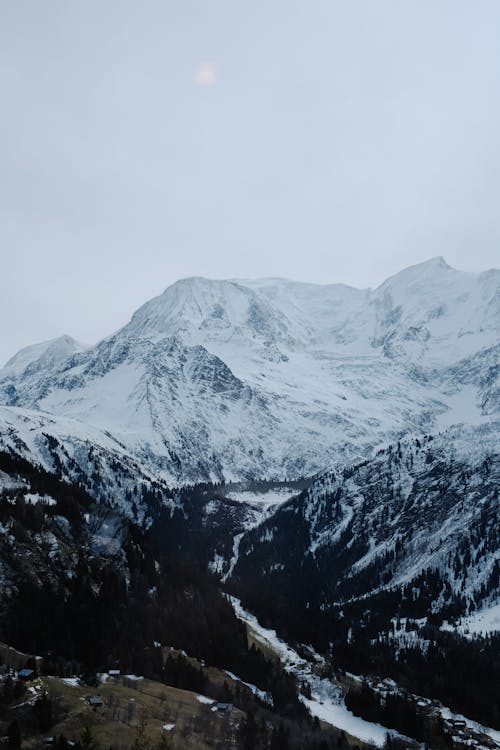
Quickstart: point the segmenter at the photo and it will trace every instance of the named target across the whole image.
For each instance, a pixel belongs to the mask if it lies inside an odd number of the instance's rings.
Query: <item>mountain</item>
[[[263,746],[280,747],[281,720],[295,738],[291,746],[323,747],[318,726],[312,728],[303,704],[328,721],[342,713],[343,726],[353,726],[349,707],[369,722],[403,732],[433,748],[458,747],[475,739],[472,723],[460,742],[443,721],[452,709],[483,725],[481,745],[492,748],[500,726],[500,681],[498,610],[500,600],[499,457],[499,380],[500,274],[495,269],[477,275],[459,272],[438,258],[395,274],[374,291],[273,279],[216,281],[198,278],[181,280],[141,307],[121,330],[88,349],[67,336],[22,350],[0,372],[0,579],[7,594],[0,603],[0,636],[16,648],[47,653],[57,674],[114,662],[158,679],[166,677],[157,644],[164,635],[199,661],[182,668],[199,686],[204,660],[226,670],[250,735],[257,729],[249,715],[258,710],[261,726],[275,727]],[[249,642],[283,660],[284,672]],[[263,697],[272,692],[274,712]],[[241,746],[259,747],[256,737]]]
[[[365,717],[386,724],[395,716],[384,712],[388,689],[439,700],[457,712],[500,730],[500,702],[487,696],[492,685],[500,696],[500,639],[498,616],[500,597],[500,463],[498,449],[498,422],[487,425],[450,428],[439,435],[407,438],[378,451],[373,458],[319,475],[308,488],[275,509],[273,513],[242,533],[223,569],[226,586],[268,627],[275,628],[286,642],[310,644],[326,658],[334,675],[339,669],[385,683],[378,687],[378,695],[366,695],[362,706],[347,696],[345,704]]]
[[[57,367],[74,354],[84,350],[84,346],[68,335],[63,336],[23,348],[8,361],[5,366],[3,372],[8,376],[15,377],[25,373],[35,373],[44,370],[49,370]]]
[[[84,490],[10,452],[0,452],[0,657],[2,664],[0,687],[0,732],[10,739],[13,723],[24,746],[109,747],[109,740],[119,737],[123,747],[137,747],[141,722],[148,732],[142,747],[165,748],[173,738],[176,747],[195,749],[225,746],[229,737],[234,748],[281,746],[272,743],[286,730],[286,739],[307,750],[326,746],[351,747],[339,731],[315,725],[299,697],[297,679],[273,659],[269,659],[249,644],[245,627],[212,577],[178,559],[175,548],[157,545],[151,535],[105,501],[98,503]],[[16,670],[27,666],[32,678],[23,683]],[[223,701],[232,721],[217,713],[217,701]],[[83,743],[82,728],[91,733],[92,742]],[[89,707],[90,695],[99,696],[99,704]],[[161,738],[168,718],[169,742]],[[151,698],[144,707],[143,693]],[[8,747],[21,745],[10,741]]]
[[[260,599],[266,590],[268,600],[287,600],[295,608],[333,609],[391,591],[399,592],[388,617],[432,617],[435,621],[467,614],[500,598],[500,499],[498,493],[500,474],[497,425],[451,428],[437,437],[408,438],[377,452],[374,457],[359,464],[328,472],[317,478],[308,489],[283,504],[269,517],[244,534],[239,543],[238,559],[233,562],[229,579],[247,593],[256,589],[255,596]]]
[[[435,432],[457,423],[482,424],[496,417],[498,406],[498,329],[500,325],[500,272],[493,270],[477,275],[453,270],[440,258],[404,270],[374,290],[359,290],[341,285],[313,285],[277,279],[254,281],[216,281],[198,278],[181,280],[139,309],[125,327],[93,347],[82,351],[74,345],[57,357],[43,346],[15,356],[0,373],[0,398],[5,406],[43,412],[66,420],[66,434],[79,434],[83,426],[113,438],[136,461],[171,484],[263,478],[294,479],[368,457],[378,446],[406,435]]]

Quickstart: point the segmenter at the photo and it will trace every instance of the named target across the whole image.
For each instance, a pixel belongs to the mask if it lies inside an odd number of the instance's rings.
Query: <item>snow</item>
[[[383,746],[388,733],[395,734],[394,732],[378,724],[366,721],[359,717],[354,716],[344,705],[331,703],[323,704],[319,703],[315,700],[310,700],[301,695],[301,700],[308,708],[313,716],[317,716],[321,720],[334,726],[365,742],[374,744],[379,747]]]
[[[250,627],[254,638],[271,650],[278,656],[285,669],[295,675],[299,684],[307,683],[311,690],[311,700],[301,694],[300,698],[309,709],[312,715],[341,729],[366,742],[372,742],[378,746],[383,746],[387,733],[398,734],[382,726],[354,716],[344,705],[342,692],[339,686],[327,679],[317,675],[313,666],[277,636],[276,631],[262,627],[257,618],[242,607],[240,601],[234,597],[229,597],[236,615]],[[313,660],[316,666],[320,657],[313,653]]]
[[[231,575],[238,560],[239,556],[239,546],[242,538],[245,532],[240,532],[234,536],[233,541],[233,546],[232,555],[229,561],[229,564],[226,572],[222,578],[222,581],[225,582]],[[214,564],[212,564],[212,569],[215,570]]]
[[[233,680],[239,682],[251,690],[251,692],[261,700],[266,703],[272,705],[273,701],[272,696],[267,692],[260,689],[252,683],[245,682],[239,677],[233,673],[228,670],[224,670],[227,675]]]
[[[448,395],[447,400],[447,410],[440,414],[436,418],[436,423],[438,430],[443,430],[453,425],[459,424],[478,425],[492,421],[493,416],[484,414],[481,410],[477,388],[471,385],[462,387],[458,392]]]
[[[206,696],[199,694],[196,697],[196,698],[198,702],[203,704],[210,705],[214,704],[215,702],[214,700]]]
[[[79,351],[83,351],[85,347],[74,339],[64,334],[63,336],[26,347],[21,350],[10,359],[4,367],[4,372],[14,375],[22,374],[29,365],[41,367],[53,366],[62,363],[69,357]]]
[[[80,681],[78,677],[76,676],[72,676],[74,677],[65,678],[61,678],[61,681],[65,683],[67,685],[71,687],[79,687],[80,685]]]
[[[477,275],[456,271],[439,258],[399,272],[375,290],[359,290],[341,285],[302,284],[281,279],[218,281],[197,278],[181,280],[141,307],[125,327],[93,348],[81,352],[73,341],[48,342],[18,355],[0,372],[0,390],[7,404],[14,387],[18,406],[58,418],[53,429],[68,442],[87,439],[127,456],[174,485],[199,481],[238,481],[249,476],[277,478],[310,476],[330,466],[340,466],[370,456],[375,446],[408,433],[423,434],[460,423],[479,424],[492,418],[498,407],[494,385],[486,377],[495,363],[499,323],[499,274],[494,271]],[[269,505],[285,500],[284,494],[235,493],[233,499],[248,503]],[[28,437],[28,447],[33,446],[35,435]]]
[[[49,496],[43,495],[36,493],[27,493],[24,495],[25,501],[33,505],[40,503],[50,506],[53,506],[57,504],[56,500]]]
[[[170,723],[168,724],[164,724],[162,728],[166,731],[171,731],[175,728],[175,724],[174,723]]]
[[[7,490],[12,490],[21,489],[26,486],[24,482],[17,480],[4,472],[0,470],[0,491]]]
[[[249,505],[257,505],[262,508],[266,509],[283,503],[299,491],[286,487],[275,487],[267,490],[255,491],[241,489],[241,490],[234,489],[225,494],[227,498]]]
[[[485,634],[500,631],[500,602],[499,602],[461,619],[457,625],[443,624],[442,629],[455,631],[457,630],[465,636],[471,637],[477,634]]]
[[[147,487],[152,482],[164,484],[159,476],[147,466],[147,462],[141,463],[132,456],[129,451],[108,432],[104,432],[82,422],[63,417],[21,408],[0,406],[0,449],[17,452],[28,460],[49,471],[54,470],[54,460],[48,448],[48,441],[56,440],[61,447],[57,447],[57,457],[67,480],[74,481],[74,470],[71,462],[76,463],[80,471],[90,477],[96,468],[108,490],[112,489],[114,498],[123,512],[131,515],[131,502],[124,497],[124,483],[131,491],[138,482]],[[139,521],[143,517],[144,509],[139,507]],[[89,461],[89,449],[93,450],[93,460]],[[168,489],[165,485],[165,495],[168,496]],[[121,476],[117,476],[121,470]]]
[[[120,551],[123,534],[123,521],[118,517],[113,517],[109,516],[106,520],[102,522],[97,530],[92,536],[92,547],[93,551],[102,554],[114,555]]]
[[[496,486],[500,477],[500,465],[498,461],[498,426],[493,423],[483,425],[452,427],[432,439],[407,436],[369,460],[350,468],[347,476],[341,471],[331,471],[319,476],[298,499],[275,511],[273,524],[282,530],[287,521],[281,517],[285,511],[298,513],[307,523],[309,543],[303,547],[303,554],[312,553],[321,561],[318,551],[335,549],[342,532],[348,531],[341,544],[350,547],[361,537],[367,540],[345,568],[344,575],[353,577],[375,562],[393,556],[397,545],[403,545],[404,553],[394,557],[385,583],[378,588],[400,586],[410,582],[422,571],[431,568],[441,570],[453,589],[459,592],[463,583],[465,596],[478,598],[482,588],[488,581],[498,554],[496,550],[485,550],[478,545],[460,580],[453,573],[450,562],[472,529],[479,528],[481,514],[490,509],[491,526],[496,512]],[[404,641],[409,645],[415,634],[394,633],[394,637]],[[275,564],[288,562],[284,551],[273,560]],[[355,596],[369,594],[368,590],[360,588]],[[489,469],[485,476],[483,465],[486,458]],[[251,552],[258,560],[259,548]],[[465,475],[470,478],[464,486]]]
[[[241,540],[245,533],[256,527],[272,514],[273,510],[276,506],[275,502],[269,503],[264,502],[256,506],[253,502],[251,505],[252,513],[250,513],[244,525],[244,530],[233,537],[232,555],[227,564],[226,572],[221,577],[222,582],[228,581],[239,559],[239,549]],[[209,566],[212,571],[220,573],[223,571],[226,564],[224,559],[216,553]],[[277,494],[271,490],[271,494],[274,498]],[[240,494],[245,495],[244,491]],[[263,491],[262,495],[266,494]]]
[[[388,733],[399,738],[403,737],[396,731],[353,715],[345,706],[340,688],[329,680],[322,678],[315,673],[314,668],[321,665],[322,658],[309,647],[306,648],[312,659],[313,665],[299,656],[300,655],[278,637],[275,631],[262,627],[255,616],[245,610],[237,598],[229,597],[237,616],[251,628],[253,636],[277,655],[285,668],[296,676],[299,684],[307,683],[311,690],[311,700],[300,694],[300,699],[308,708],[311,714],[365,742],[370,742],[380,747],[384,745]],[[447,707],[441,707],[440,712],[443,718],[464,721],[467,727],[478,732],[484,733],[500,745],[500,731],[484,726],[461,715],[453,713]],[[386,679],[385,684],[396,689],[394,681]],[[361,681],[360,676],[346,674],[356,681]],[[498,611],[493,608],[495,618]]]
[[[442,707],[440,710],[441,716],[445,719],[464,722],[468,728],[487,735],[498,744],[500,745],[500,731],[482,725],[462,715],[453,713],[451,710],[446,707]]]
[[[500,602],[486,609],[480,611],[464,619],[462,623],[470,634],[477,633],[488,633],[500,630]]]

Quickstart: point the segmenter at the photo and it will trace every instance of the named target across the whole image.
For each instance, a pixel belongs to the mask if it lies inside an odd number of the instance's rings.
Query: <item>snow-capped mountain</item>
[[[254,281],[218,281],[196,278],[179,281],[139,309],[123,329],[86,351],[68,338],[18,353],[0,373],[0,397],[5,406],[44,412],[73,422],[75,435],[86,427],[112,437],[137,461],[176,484],[207,480],[234,480],[257,477],[294,478],[365,458],[378,446],[409,433],[435,432],[455,423],[480,424],[493,420],[498,412],[498,331],[500,327],[500,273],[494,270],[476,275],[453,270],[440,258],[404,270],[374,290],[359,290],[341,285],[313,285],[277,279]]]
[[[68,335],[64,335],[54,339],[29,346],[22,349],[7,362],[2,372],[5,376],[15,378],[23,374],[27,375],[49,370],[55,369],[73,355],[85,349],[84,346]]]
[[[66,336],[21,350],[0,372],[0,456],[10,472],[0,471],[0,493],[5,498],[0,573],[20,593],[35,567],[53,573],[59,562],[73,575],[74,561],[82,559],[58,513],[24,508],[47,497],[46,484],[61,489],[61,506],[73,513],[72,491],[88,496],[86,506],[103,521],[97,535],[84,532],[83,545],[118,551],[113,528],[111,548],[108,520],[126,516],[141,525],[140,533],[173,561],[219,576],[219,584],[288,640],[316,662],[317,649],[325,676],[334,668],[401,681],[416,694],[448,701],[481,721],[498,722],[498,708],[462,695],[461,658],[480,666],[466,681],[473,693],[481,689],[485,669],[498,652],[498,634],[473,643],[463,636],[496,621],[500,599],[499,463],[500,349],[500,273],[494,270],[476,275],[453,270],[440,258],[399,272],[374,290],[359,290],[341,285],[313,285],[278,279],[218,281],[197,278],[180,281],[139,309],[121,330],[88,349]],[[13,497],[19,495],[18,540],[30,542],[11,562]],[[157,591],[140,578],[143,597]],[[39,538],[41,555],[30,554]],[[148,569],[158,572],[157,559]]]
[[[290,605],[326,608],[392,590],[402,593],[407,586],[413,592],[408,606],[421,617],[444,610],[453,603],[456,614],[462,614],[484,603],[496,601],[500,593],[500,573],[499,498],[500,470],[497,427],[491,426],[451,428],[437,437],[409,438],[379,451],[372,459],[322,475],[304,492],[282,505],[267,519],[244,534],[239,543],[237,560],[232,560],[230,579],[251,591],[253,581],[258,581],[259,590],[270,588],[290,598]],[[396,606],[405,609],[399,599]]]

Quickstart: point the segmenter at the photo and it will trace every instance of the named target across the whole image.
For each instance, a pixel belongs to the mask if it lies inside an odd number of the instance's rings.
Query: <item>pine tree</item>
[[[147,733],[147,726],[146,719],[143,713],[136,728],[136,733],[133,745],[133,750],[149,750],[150,746],[150,739]]]
[[[83,731],[79,743],[79,750],[97,750],[97,744],[93,736],[92,731],[89,726],[86,726]]]

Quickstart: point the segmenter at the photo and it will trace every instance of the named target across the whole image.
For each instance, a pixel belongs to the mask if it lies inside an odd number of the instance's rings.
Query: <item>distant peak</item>
[[[166,288],[164,293],[173,288],[184,287],[202,288],[215,287],[228,284],[237,283],[233,280],[217,279],[213,279],[201,276],[190,276],[181,278],[175,281]]]
[[[428,266],[437,268],[441,268],[447,270],[454,270],[446,261],[443,256],[436,256],[431,258],[427,261],[425,261],[420,265],[424,266]]]
[[[436,256],[429,259],[407,267],[398,273],[405,273],[418,272],[428,270],[455,270],[448,264],[443,256]]]
[[[435,256],[431,258],[427,261],[423,261],[426,262],[430,264],[438,264],[448,268],[450,267],[443,256],[439,255],[441,256]]]
[[[64,334],[58,337],[22,348],[13,357],[9,359],[4,368],[13,374],[22,372],[32,363],[45,357],[54,361],[60,361],[78,352],[83,351],[86,347],[81,344],[71,336]]]
[[[423,283],[439,274],[451,272],[458,274],[463,273],[450,266],[442,256],[436,256],[420,263],[409,266],[390,276],[377,288],[383,289],[389,286],[391,287],[399,282],[406,284],[417,282]]]

